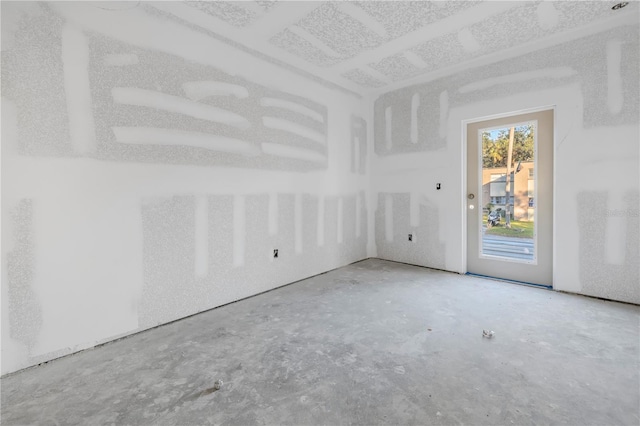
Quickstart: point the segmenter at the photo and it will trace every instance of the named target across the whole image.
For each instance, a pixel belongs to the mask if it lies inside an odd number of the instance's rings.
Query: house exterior
[[[534,220],[535,204],[534,162],[521,162],[520,169],[514,176],[512,181],[514,186],[511,212],[512,212],[514,220],[529,221]],[[482,205],[484,210],[487,210],[488,203],[493,205],[492,210],[499,208],[506,210],[507,199],[506,188],[506,167],[501,167],[497,168],[483,168],[482,173]]]

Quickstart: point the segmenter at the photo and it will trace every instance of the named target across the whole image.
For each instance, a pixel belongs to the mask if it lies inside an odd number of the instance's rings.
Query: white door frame
[[[461,119],[461,144],[462,154],[461,162],[462,178],[461,204],[463,211],[462,216],[462,261],[463,269],[462,273],[466,274],[468,272],[467,247],[468,243],[467,214],[467,196],[468,192],[467,181],[467,125],[473,123],[519,115],[528,113],[532,113],[549,110],[553,110],[553,163],[552,167],[553,173],[552,182],[553,186],[552,195],[553,202],[552,217],[552,280],[551,285],[553,289],[555,284],[556,268],[556,198],[556,174],[557,128],[556,122],[557,116],[557,104],[548,104],[539,106],[503,112],[477,117]],[[522,94],[518,96],[526,96],[526,94]]]

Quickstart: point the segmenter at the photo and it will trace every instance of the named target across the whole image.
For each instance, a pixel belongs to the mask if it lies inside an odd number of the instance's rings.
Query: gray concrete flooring
[[[2,379],[2,424],[121,424],[186,425],[217,424],[545,424],[602,425],[640,423],[639,381],[640,307],[371,259],[59,360]],[[481,337],[484,328],[496,331],[492,340]],[[219,391],[212,390],[217,379],[225,382]]]

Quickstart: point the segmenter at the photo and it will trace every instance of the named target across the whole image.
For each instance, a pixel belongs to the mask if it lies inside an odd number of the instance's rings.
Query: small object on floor
[[[217,391],[218,390],[222,387],[223,383],[223,381],[221,380],[216,380],[214,383],[213,389]]]
[[[482,335],[483,337],[491,339],[494,335],[495,334],[494,331],[488,330],[483,330],[483,334]]]

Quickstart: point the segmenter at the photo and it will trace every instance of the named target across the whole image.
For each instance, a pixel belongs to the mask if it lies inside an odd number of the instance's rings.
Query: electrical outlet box
[[[408,234],[408,241],[411,242],[413,241],[413,234]]]
[[[273,256],[274,258],[278,258],[278,249],[274,249],[273,252]]]

